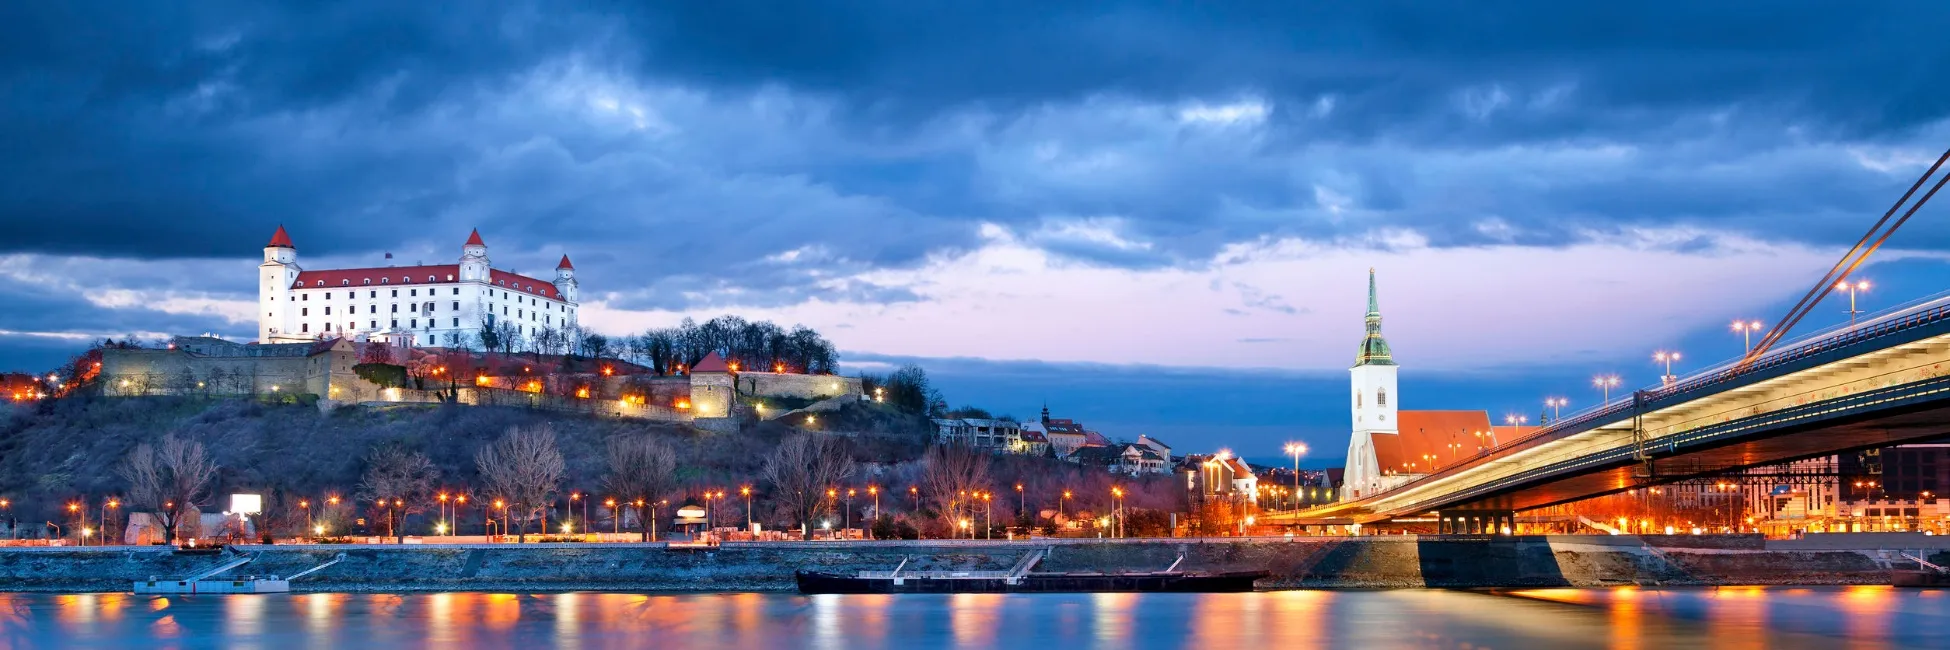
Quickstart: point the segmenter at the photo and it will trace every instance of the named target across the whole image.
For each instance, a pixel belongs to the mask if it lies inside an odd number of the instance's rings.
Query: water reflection
[[[1950,647],[1950,599],[1941,591],[1848,586],[1844,588],[1606,589],[1539,589],[1498,594],[1426,590],[1355,592],[1290,591],[1249,594],[1108,594],[889,596],[803,596],[776,594],[653,595],[606,593],[529,595],[476,593],[151,597],[120,594],[50,595],[0,593],[0,647],[118,647],[163,644],[184,647],[326,648],[355,644],[363,649],[569,647],[845,648],[1024,647],[1045,650],[1096,648],[1256,647],[1623,648]]]

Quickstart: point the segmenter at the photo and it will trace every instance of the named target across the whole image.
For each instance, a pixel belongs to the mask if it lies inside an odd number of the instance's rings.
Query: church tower
[[[260,266],[260,320],[259,343],[270,343],[278,337],[295,337],[292,298],[292,287],[302,269],[298,266],[296,249],[284,227],[280,225],[264,248],[263,262]]]
[[[1382,318],[1378,306],[1375,273],[1371,267],[1368,290],[1368,302],[1365,324],[1366,332],[1357,352],[1356,362],[1351,369],[1351,390],[1352,432],[1344,477],[1346,493],[1343,498],[1353,499],[1372,494],[1379,489],[1385,468],[1379,467],[1372,434],[1397,434],[1397,414],[1399,399],[1397,388],[1397,367],[1381,331]]]
[[[470,234],[463,247],[463,253],[459,266],[460,281],[468,281],[491,282],[490,273],[490,263],[485,243],[475,228]]]

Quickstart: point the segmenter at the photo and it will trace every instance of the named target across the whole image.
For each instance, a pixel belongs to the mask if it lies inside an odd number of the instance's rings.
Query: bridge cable
[[[1941,178],[1898,219],[1884,231],[1884,226],[1910,199],[1950,158],[1950,150],[1946,150],[1912,185],[1830,270],[1763,338],[1732,370],[1738,372],[1761,357],[1832,291],[1838,282],[1844,281],[1855,271],[1950,180],[1950,173]]]

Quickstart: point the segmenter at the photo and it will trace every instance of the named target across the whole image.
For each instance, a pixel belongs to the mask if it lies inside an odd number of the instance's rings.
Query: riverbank
[[[585,591],[736,592],[793,590],[793,571],[808,567],[832,571],[887,570],[906,559],[911,570],[1003,570],[1032,548],[1052,549],[1039,571],[1127,571],[1163,569],[1183,554],[1185,570],[1265,570],[1271,574],[1258,585],[1263,589],[1582,587],[1621,585],[1785,585],[1886,584],[1888,567],[1908,565],[1898,553],[1922,551],[1936,563],[1950,563],[1950,539],[1901,534],[1836,535],[1770,542],[1755,536],[1537,536],[1479,539],[1416,537],[984,541],[731,543],[709,548],[643,544],[237,546],[259,559],[225,576],[290,575],[345,552],[346,561],[291,584],[294,591],[375,592],[440,591]],[[0,548],[0,591],[92,592],[128,590],[132,581],[185,576],[219,563],[213,555],[177,552],[164,547]]]

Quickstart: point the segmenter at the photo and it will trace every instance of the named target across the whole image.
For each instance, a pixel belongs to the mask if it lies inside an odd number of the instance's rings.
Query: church
[[[1349,501],[1364,498],[1420,478],[1495,445],[1514,440],[1537,427],[1493,426],[1486,411],[1456,410],[1399,410],[1400,394],[1397,388],[1397,365],[1382,332],[1374,269],[1370,269],[1365,333],[1351,371],[1352,433],[1345,466],[1342,498]]]
[[[578,321],[578,286],[574,268],[566,254],[558,264],[553,283],[491,267],[487,246],[476,229],[465,241],[457,264],[309,270],[299,265],[296,246],[284,227],[280,225],[265,248],[260,271],[259,343],[284,343],[330,339],[385,340],[409,346],[455,346],[468,341],[483,328],[509,324],[519,336],[530,337],[544,329],[566,329]]]

